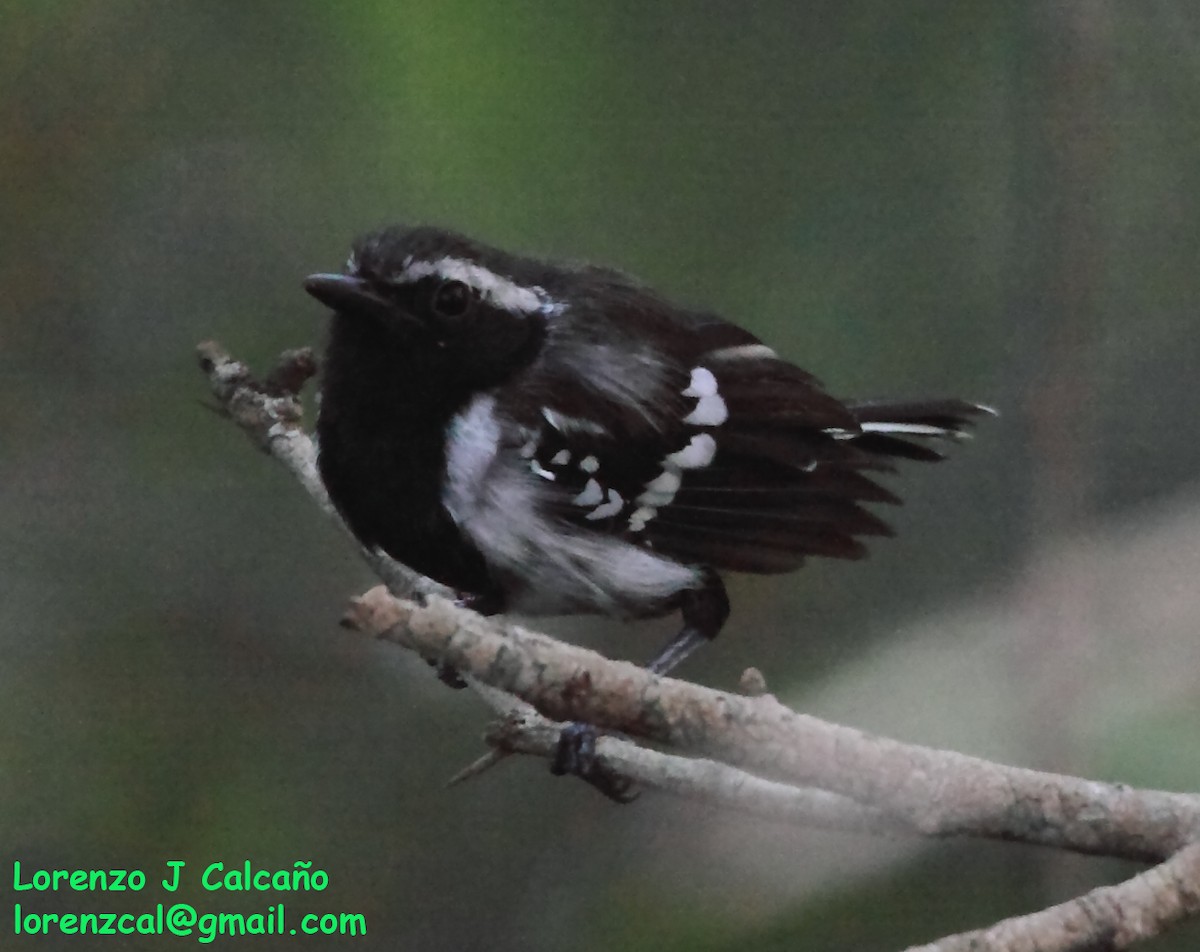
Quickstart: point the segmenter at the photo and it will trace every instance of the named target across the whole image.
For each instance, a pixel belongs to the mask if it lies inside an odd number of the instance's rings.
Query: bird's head
[[[356,347],[403,353],[450,378],[469,380],[476,389],[493,385],[532,359],[544,339],[546,322],[565,308],[544,286],[557,272],[538,262],[507,254],[449,231],[425,227],[393,227],[358,239],[342,273],[310,274],[304,285],[309,294],[336,311],[332,336]]]

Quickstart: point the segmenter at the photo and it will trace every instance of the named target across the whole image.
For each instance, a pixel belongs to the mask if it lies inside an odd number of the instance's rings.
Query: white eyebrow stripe
[[[514,313],[528,314],[539,313],[550,315],[560,314],[565,308],[565,304],[551,300],[543,288],[537,286],[529,287],[521,286],[481,265],[460,259],[447,256],[434,261],[407,261],[404,267],[394,278],[399,283],[410,283],[425,277],[436,276],[444,280],[462,281],[494,305]]]

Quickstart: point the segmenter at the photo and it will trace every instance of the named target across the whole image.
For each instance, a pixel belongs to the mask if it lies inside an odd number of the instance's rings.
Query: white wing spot
[[[532,459],[536,454],[539,444],[538,438],[533,437],[524,444],[519,450],[519,455],[525,459]]]
[[[581,506],[590,506],[598,504],[602,502],[604,498],[604,493],[598,482],[594,479],[589,479],[586,484],[582,492],[572,499],[573,504]]]
[[[663,465],[676,467],[680,469],[697,469],[702,468],[710,464],[715,455],[716,449],[716,441],[712,436],[706,433],[694,435],[686,447],[665,457]]]
[[[684,418],[683,422],[691,425],[702,426],[718,426],[725,422],[728,417],[728,411],[724,400],[718,393],[718,385],[715,375],[705,367],[692,368],[689,387],[681,392],[685,396],[699,398],[696,406],[689,415]]]
[[[590,474],[595,473],[599,467],[599,462],[596,456],[589,455],[583,458],[579,464],[579,468],[584,472]]]
[[[609,491],[609,500],[586,515],[585,518],[589,520],[598,520],[611,517],[619,513],[624,505],[624,501],[620,494],[614,490]]]
[[[633,512],[629,518],[629,530],[633,532],[639,532],[645,529],[646,525],[649,521],[657,516],[657,509],[647,506],[642,506]]]
[[[763,344],[746,344],[722,348],[708,353],[704,358],[709,360],[773,359],[777,356],[773,349]]]
[[[689,387],[682,392],[684,396],[701,397],[716,395],[718,391],[717,380],[711,371],[703,367],[692,368]]]
[[[680,488],[681,482],[681,476],[676,472],[666,470],[653,480],[646,484],[646,491],[673,494]]]
[[[555,481],[556,477],[554,473],[542,467],[536,459],[530,459],[530,468],[535,474],[549,481]]]
[[[646,485],[645,491],[637,497],[637,502],[641,505],[647,507],[660,507],[670,504],[674,498],[681,485],[681,477],[677,471],[668,469]]]
[[[560,466],[569,464],[571,452],[567,449],[562,449],[552,457],[551,464]]]
[[[685,424],[700,426],[718,426],[724,423],[728,418],[728,410],[723,398],[716,394],[702,396],[694,410],[683,419]]]

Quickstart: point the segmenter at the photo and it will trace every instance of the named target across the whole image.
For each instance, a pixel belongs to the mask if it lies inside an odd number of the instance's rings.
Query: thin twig
[[[303,349],[286,352],[268,376],[269,384],[260,384],[244,364],[231,358],[217,342],[206,341],[197,346],[197,355],[219,405],[258,446],[285,466],[326,514],[353,538],[331,501],[318,472],[316,445],[302,427],[302,409],[299,390],[317,368],[310,350]],[[378,550],[365,550],[355,542],[355,547],[378,577],[398,596],[411,597],[433,594],[450,595],[448,588],[420,575]]]

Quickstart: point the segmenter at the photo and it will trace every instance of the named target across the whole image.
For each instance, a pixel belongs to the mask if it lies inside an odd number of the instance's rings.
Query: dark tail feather
[[[763,573],[791,571],[809,555],[858,560],[868,553],[862,538],[891,535],[891,529],[862,504],[900,502],[894,493],[874,481],[902,459],[936,461],[943,457],[929,443],[966,438],[975,419],[990,409],[963,400],[865,401],[843,402],[827,395],[813,377],[779,360],[764,346],[735,337],[701,362],[714,376],[728,417],[711,429],[717,451],[709,466],[688,470],[676,495],[646,526],[646,538],[662,551],[719,569]]]
[[[996,415],[990,407],[956,399],[901,401],[874,400],[846,403],[862,433],[848,439],[851,445],[866,452],[885,456],[932,462],[944,459],[943,454],[923,443],[924,440],[960,440],[969,438],[976,419],[983,414]]]
[[[884,428],[890,426],[898,433],[905,432],[905,428],[929,428],[932,432],[911,434],[938,437],[967,436],[980,415],[996,415],[996,411],[987,406],[956,399],[911,401],[872,400],[852,401],[845,403],[858,423],[865,429],[873,424],[877,427],[876,432],[892,432]]]

